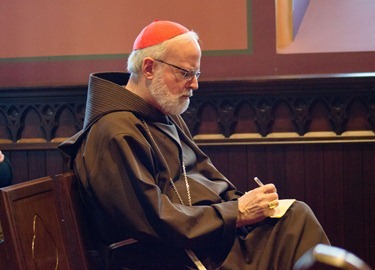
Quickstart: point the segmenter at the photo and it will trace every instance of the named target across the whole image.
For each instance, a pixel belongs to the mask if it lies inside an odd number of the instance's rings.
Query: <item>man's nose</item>
[[[188,83],[188,87],[192,89],[193,90],[197,90],[199,86],[198,79],[195,75]]]

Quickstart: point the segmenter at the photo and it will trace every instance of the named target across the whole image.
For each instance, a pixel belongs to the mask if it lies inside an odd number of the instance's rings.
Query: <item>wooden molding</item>
[[[200,81],[200,89],[194,93],[190,106],[183,116],[197,142],[201,144],[228,143],[264,143],[342,141],[371,141],[375,139],[375,74],[342,74],[340,75],[329,75],[250,78],[239,80]],[[8,150],[17,149],[43,149],[54,148],[61,142],[81,129],[84,117],[87,85],[75,86],[13,88],[0,88],[0,149]]]

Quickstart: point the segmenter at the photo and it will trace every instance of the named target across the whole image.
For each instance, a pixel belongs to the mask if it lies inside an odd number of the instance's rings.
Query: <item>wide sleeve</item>
[[[238,206],[236,201],[223,201],[190,206],[181,204],[175,197],[171,196],[174,192],[169,182],[168,176],[163,175],[167,169],[161,166],[167,165],[158,161],[153,150],[147,140],[147,132],[138,127],[125,133],[121,132],[107,139],[107,143],[99,145],[94,143],[86,146],[84,159],[86,170],[89,176],[89,188],[95,195],[101,207],[108,213],[112,223],[128,232],[130,237],[143,241],[161,241],[168,245],[183,248],[211,248],[224,245],[231,246],[234,240],[236,218]],[[90,142],[103,141],[102,135],[95,134],[95,130],[88,136],[95,136],[90,138]],[[206,195],[204,190],[196,192],[202,192],[202,196]],[[96,158],[91,158],[96,151]],[[100,127],[101,131],[107,127]],[[206,192],[214,192],[210,190]]]

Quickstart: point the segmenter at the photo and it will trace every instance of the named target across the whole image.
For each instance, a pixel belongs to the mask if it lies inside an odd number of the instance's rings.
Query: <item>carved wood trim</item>
[[[19,88],[6,88],[0,89],[0,147],[11,150],[24,149],[49,149],[54,148],[61,142],[81,129],[83,122],[85,110],[86,96],[87,86],[61,86],[57,87],[41,87]]]
[[[361,138],[368,139],[373,139],[375,128],[375,77],[334,76],[314,77],[296,77],[268,78],[240,81],[226,81],[204,82],[200,84],[204,91],[197,91],[195,97],[191,101],[189,109],[183,116],[194,136],[199,140],[205,134],[223,135],[215,138],[224,141],[230,141],[240,137],[244,140],[259,141],[257,134],[265,141],[273,141],[279,137],[282,141],[286,138],[291,141],[309,141],[317,139],[349,140],[348,136],[357,139]],[[239,131],[239,115],[245,106],[248,118],[243,124],[254,125],[252,130],[250,126],[247,132]],[[203,127],[205,123],[202,119],[209,111],[212,115],[209,122],[216,122],[216,127]],[[356,118],[360,118],[363,123],[358,123]],[[281,110],[285,115],[277,114]],[[283,126],[284,122],[290,126]],[[315,121],[316,125],[312,125]]]
[[[244,143],[266,143],[344,141],[372,141],[375,137],[375,77],[362,74],[253,78],[240,80],[200,81],[200,90],[195,92],[189,108],[183,116],[197,142],[201,144]],[[0,88],[0,149],[10,150],[23,149],[53,149],[62,141],[71,136],[81,129],[84,117],[87,86],[60,86],[54,87]]]

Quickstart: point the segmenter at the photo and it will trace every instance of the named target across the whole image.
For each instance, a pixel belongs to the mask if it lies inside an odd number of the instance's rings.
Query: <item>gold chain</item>
[[[184,178],[185,183],[187,192],[188,201],[188,205],[191,206],[192,206],[191,196],[190,191],[190,187],[188,181],[185,164],[183,160],[182,161],[182,166]],[[173,188],[179,200],[182,205],[185,205],[180,194],[177,189],[174,182],[173,181],[171,177],[170,180],[170,181]],[[143,124],[145,127],[148,133],[152,139],[153,140],[155,141],[146,122],[142,119]]]

